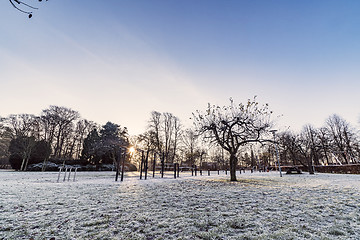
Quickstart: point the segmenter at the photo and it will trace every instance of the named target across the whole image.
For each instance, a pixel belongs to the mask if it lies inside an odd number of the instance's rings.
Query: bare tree
[[[180,139],[182,126],[179,119],[171,113],[165,112],[167,113],[161,113],[156,111],[152,111],[146,135],[151,142],[151,145],[155,147],[156,151],[161,154],[164,154],[166,162],[173,163],[175,159],[177,149],[179,140]]]
[[[301,155],[299,149],[300,140],[299,135],[289,131],[287,131],[277,134],[280,148],[282,151],[282,155],[285,156],[291,160],[293,166],[300,164],[306,167],[307,167],[307,163],[303,160]]]
[[[208,155],[212,163],[213,162],[215,164],[217,169],[223,169],[227,168],[228,165],[225,159],[228,156],[224,156],[226,155],[226,151],[224,154],[224,149],[219,145],[218,144],[210,143],[208,153]],[[198,152],[198,149],[195,153],[195,159],[196,157],[196,152]]]
[[[10,142],[12,138],[12,132],[10,128],[6,125],[6,119],[0,117],[0,161],[3,162],[8,162],[8,158],[9,154],[8,150],[9,148]]]
[[[74,132],[74,136],[73,140],[71,144],[71,149],[69,153],[70,156],[74,156],[75,159],[79,159],[81,154],[82,147],[84,142],[84,140],[90,132],[91,130],[97,127],[95,123],[84,119],[80,119],[76,124],[76,126]]]
[[[269,140],[263,137],[268,136],[268,132],[272,124],[270,120],[270,117],[272,113],[269,109],[267,104],[260,106],[255,97],[252,101],[250,98],[246,104],[235,104],[231,98],[229,106],[221,107],[209,104],[205,113],[198,111],[192,115],[196,129],[199,134],[203,134],[205,138],[209,139],[210,141],[215,142],[231,155],[229,160],[231,181],[236,181],[237,154],[240,147],[250,143],[262,143]]]
[[[313,165],[319,165],[320,161],[322,158],[322,147],[318,131],[317,129],[310,125],[305,125],[300,133],[298,134],[288,131],[278,134],[281,152],[283,159],[290,158],[292,165],[296,165],[300,164],[308,169],[309,173],[313,174],[314,170]]]
[[[175,158],[177,157],[178,144],[181,138],[182,129],[182,125],[180,121],[177,117],[173,116],[173,122],[174,132],[173,130],[174,137],[172,143],[172,162],[175,162]]]
[[[38,130],[38,123],[37,119],[34,115],[28,114],[17,114],[19,115],[12,114],[7,119],[7,125],[12,133],[12,143],[11,141],[9,147],[16,148],[19,150],[17,152],[22,156],[22,162],[20,167],[20,171],[26,171],[29,160],[33,152],[37,140],[35,137],[39,135]]]
[[[169,161],[170,157],[170,151],[173,134],[174,127],[173,126],[173,115],[170,113],[163,113],[163,126],[164,144],[164,148],[165,158],[167,162],[171,162]]]
[[[37,129],[37,120],[35,116],[36,115],[28,114],[11,114],[7,119],[7,124],[10,128],[12,132],[14,137],[28,137],[36,135],[36,133],[35,129]]]
[[[314,174],[314,170],[313,165],[319,165],[319,154],[320,144],[318,141],[316,129],[313,126],[309,125],[305,125],[303,128],[302,132],[300,134],[300,141],[298,146],[299,150],[299,151],[306,160],[308,168],[310,174]]]
[[[37,10],[38,8],[19,0],[9,0],[10,4],[16,9],[21,12],[27,14],[29,18],[31,18],[33,13],[32,10]],[[42,2],[42,0],[37,0],[40,2]],[[45,0],[47,1],[49,0]]]
[[[196,156],[196,152],[199,147],[198,144],[199,137],[195,132],[193,129],[186,129],[184,132],[183,136],[182,134],[182,142],[184,146],[185,150],[184,152],[186,157],[186,161],[190,166],[195,164]]]
[[[52,144],[53,151],[53,156],[59,158],[64,157],[66,152],[64,151],[66,144],[69,139],[70,135],[74,130],[75,122],[80,118],[80,114],[76,111],[69,108],[56,106],[50,106],[49,109],[43,110],[41,118],[44,125],[44,129],[45,131],[44,135],[46,140]]]
[[[352,163],[356,163],[356,152],[354,148],[356,148],[356,144],[358,141],[355,130],[351,127],[349,123],[337,115],[332,115],[327,119],[326,124],[329,132],[332,145],[332,149],[333,153],[340,157],[346,164]]]
[[[165,157],[166,161],[173,164],[176,156],[177,145],[180,137],[181,129],[181,124],[179,119],[172,114],[170,113],[163,113],[162,115],[163,121],[162,125],[164,144],[164,149]]]
[[[318,131],[318,137],[320,142],[323,155],[323,163],[326,163],[327,165],[331,164],[329,156],[330,148],[330,141],[329,132],[327,128],[325,127],[320,127]]]
[[[156,147],[156,150],[160,153],[164,152],[163,151],[163,147],[161,133],[161,113],[156,111],[152,111],[154,112],[151,112],[151,115],[149,123],[148,130],[151,135],[151,138],[153,142],[152,144]]]

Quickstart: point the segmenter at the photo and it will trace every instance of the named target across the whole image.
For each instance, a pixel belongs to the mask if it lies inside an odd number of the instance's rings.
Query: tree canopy
[[[87,160],[93,164],[97,165],[100,163],[114,163],[116,160],[119,148],[124,147],[128,147],[129,143],[128,137],[128,133],[126,128],[122,128],[118,125],[110,122],[107,122],[105,125],[104,124],[98,133],[98,129],[93,129],[87,136],[84,140],[83,148],[82,153],[82,158]]]
[[[229,161],[230,165],[230,169],[231,181],[236,181],[236,168],[238,160],[237,155],[240,147],[250,143],[261,143],[269,140],[263,137],[267,136],[272,124],[270,117],[272,113],[269,109],[268,104],[261,105],[256,101],[256,97],[252,100],[248,100],[246,104],[241,103],[236,105],[230,97],[230,105],[221,107],[219,106],[209,104],[207,109],[205,112],[197,111],[193,114],[193,118],[196,130],[198,134],[204,135],[204,137],[212,142],[214,142],[229,153],[230,157]]]

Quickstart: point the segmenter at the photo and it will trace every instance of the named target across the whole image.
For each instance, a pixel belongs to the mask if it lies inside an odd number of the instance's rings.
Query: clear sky
[[[170,112],[179,117],[185,125],[189,125],[192,111],[206,109],[207,103],[223,105],[228,103],[229,96],[238,102],[243,102],[257,94],[260,103],[269,103],[276,115],[283,115],[278,122],[280,130],[288,126],[297,132],[304,124],[312,124],[316,127],[322,126],[327,117],[335,113],[341,116],[355,126],[359,127],[360,109],[360,1],[354,0],[341,1],[323,0],[166,0],[118,0],[96,1],[51,0],[40,3],[34,0],[26,1],[39,7],[32,19],[14,9],[8,1],[0,1],[0,116],[19,113],[30,113],[38,115],[50,105],[64,106],[79,111],[82,117],[103,124],[109,121],[128,127],[130,134],[137,134],[144,131],[151,111]]]

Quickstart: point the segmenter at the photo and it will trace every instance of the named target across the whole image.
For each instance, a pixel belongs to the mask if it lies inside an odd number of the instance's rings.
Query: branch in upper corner
[[[33,15],[32,11],[27,11],[25,8],[28,8],[37,10],[38,8],[35,7],[19,0],[9,0],[9,1],[14,8],[23,13],[27,14],[29,18],[32,18]],[[15,3],[19,5],[24,5],[24,8],[22,8],[15,5]],[[37,0],[40,2],[42,2],[42,0]],[[49,0],[45,0],[47,1]]]

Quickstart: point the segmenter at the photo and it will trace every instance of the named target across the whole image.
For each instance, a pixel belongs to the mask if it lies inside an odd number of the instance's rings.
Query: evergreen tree
[[[115,162],[117,158],[117,153],[120,147],[128,147],[129,143],[127,129],[125,128],[122,129],[119,125],[109,122],[102,126],[102,127],[99,133],[96,128],[90,132],[84,141],[82,153],[82,159],[87,159],[91,164],[97,165],[103,163],[107,163],[111,164]]]
[[[100,152],[101,146],[101,139],[98,133],[97,129],[93,129],[84,140],[82,153],[81,158],[87,160],[92,164],[96,165],[100,163],[102,157]]]

